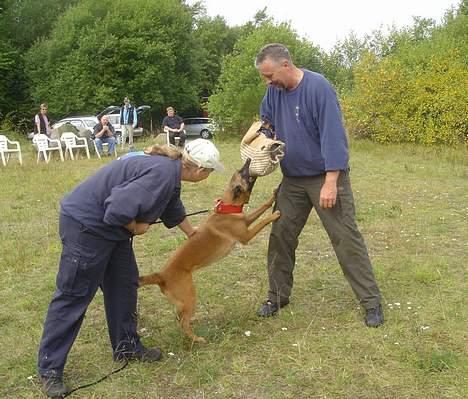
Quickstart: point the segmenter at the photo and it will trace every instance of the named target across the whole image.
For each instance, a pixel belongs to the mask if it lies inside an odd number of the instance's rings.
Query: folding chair
[[[10,156],[11,153],[18,153],[18,159],[21,166],[22,164],[22,155],[20,145],[18,141],[13,141],[9,140],[6,136],[2,135],[0,135],[0,154],[4,167],[8,163]],[[9,148],[9,144],[13,146],[15,146],[15,148]]]
[[[86,152],[87,158],[90,159],[90,155],[87,140],[85,137],[80,137],[76,136],[73,132],[65,132],[61,135],[60,139],[65,145],[65,158],[69,153],[70,158],[74,161],[74,155],[73,150],[76,149],[76,155],[79,155],[80,148],[84,148]]]
[[[101,158],[101,156],[98,150],[97,146],[95,142],[95,140],[92,140],[94,145],[95,151],[96,154],[98,158]],[[118,154],[117,153],[117,142],[116,140],[116,144],[114,148],[114,155],[117,159]],[[103,147],[103,154],[105,150],[104,150],[107,145],[108,147],[108,143],[102,143]]]
[[[64,162],[64,159],[61,145],[60,140],[55,139],[51,139],[43,134],[36,134],[33,138],[33,143],[36,145],[38,153],[37,158],[37,163],[39,163],[41,153],[46,163],[49,163],[51,156],[51,151],[58,151],[60,156],[61,161]],[[52,143],[55,146],[51,146]]]

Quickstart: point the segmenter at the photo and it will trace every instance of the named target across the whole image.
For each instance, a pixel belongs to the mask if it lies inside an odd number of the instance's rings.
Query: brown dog
[[[246,244],[254,237],[267,225],[280,217],[280,212],[276,211],[266,217],[252,227],[249,226],[273,205],[275,194],[264,204],[247,215],[242,212],[242,206],[248,202],[256,178],[249,175],[250,160],[247,160],[242,169],[234,173],[222,199],[218,201],[213,213],[207,217],[204,223],[198,228],[196,233],[174,252],[162,271],[145,276],[140,277],[140,286],[152,284],[158,284],[161,290],[176,307],[181,328],[193,341],[204,342],[203,338],[195,335],[189,324],[195,309],[196,297],[192,277],[193,272],[227,255],[232,249],[236,242]]]

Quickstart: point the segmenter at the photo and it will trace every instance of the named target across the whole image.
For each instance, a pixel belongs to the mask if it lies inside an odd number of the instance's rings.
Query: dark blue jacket
[[[66,215],[72,217],[97,234],[108,240],[126,240],[133,235],[123,226],[133,221],[151,223],[158,219],[162,220],[166,227],[171,228],[182,222],[186,214],[180,198],[181,184],[181,160],[175,160],[162,156],[147,156],[143,155],[114,160],[99,170],[76,187],[61,200],[61,212]]]
[[[322,75],[303,69],[304,75],[299,85],[293,90],[281,90],[269,85],[261,106],[260,115],[270,121],[274,126],[277,138],[286,143],[285,156],[281,163],[282,172],[286,176],[313,176],[336,170],[347,170],[349,157],[347,138],[343,125],[341,112],[335,91],[327,80]]]
[[[123,106],[120,111],[120,124],[122,125],[126,124],[131,125],[133,125],[133,127],[137,127],[137,118],[138,120],[137,112],[134,106],[132,105],[131,105],[127,107]]]

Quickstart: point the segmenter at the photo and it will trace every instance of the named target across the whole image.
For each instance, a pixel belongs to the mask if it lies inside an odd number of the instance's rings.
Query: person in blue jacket
[[[48,309],[38,353],[38,373],[45,391],[49,397],[61,397],[68,392],[63,382],[63,372],[68,354],[81,326],[88,306],[100,287],[103,293],[105,310],[114,360],[133,359],[149,362],[160,361],[162,354],[159,348],[146,348],[141,342],[137,332],[137,304],[138,270],[132,245],[133,237],[147,232],[151,223],[160,219],[168,229],[177,226],[189,237],[197,232],[186,217],[186,213],[180,197],[181,181],[198,182],[206,179],[213,170],[222,170],[218,151],[212,142],[198,138],[187,145],[183,152],[167,146],[154,146],[144,152],[132,153],[108,164],[77,186],[60,201],[59,232],[63,247],[56,282],[56,289]]]
[[[130,103],[130,99],[126,96],[123,101],[124,101],[124,105],[120,108],[120,119],[119,117],[122,133],[122,149],[124,149],[126,141],[126,137],[128,136],[129,149],[132,150],[134,149],[133,142],[134,129],[138,126],[138,115],[135,107]]]
[[[285,155],[280,164],[283,176],[277,195],[276,206],[281,212],[281,218],[273,223],[268,245],[268,265],[269,287],[268,297],[258,310],[257,315],[264,317],[274,315],[282,307],[288,304],[293,284],[293,272],[295,264],[295,252],[298,245],[298,238],[306,223],[311,210],[315,209],[330,239],[342,270],[355,294],[366,311],[365,322],[367,326],[376,327],[382,324],[384,320],[381,304],[381,296],[363,238],[356,225],[354,201],[350,182],[348,161],[349,157],[347,139],[336,94],[329,82],[320,74],[296,67],[293,63],[288,49],[283,44],[273,43],[264,46],[256,56],[255,65],[268,86],[260,108],[260,115],[273,124],[278,139],[285,143]]]

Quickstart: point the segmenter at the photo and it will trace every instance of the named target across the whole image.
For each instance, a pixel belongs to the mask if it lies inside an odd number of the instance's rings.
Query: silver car
[[[188,137],[193,136],[202,137],[200,138],[209,139],[214,135],[215,127],[212,119],[204,117],[191,117],[189,118],[184,118],[183,121],[185,125],[184,129]]]
[[[103,115],[108,115],[110,123],[113,125],[118,140],[120,139],[122,131],[120,125],[120,106],[109,106],[96,115],[85,115],[69,116],[61,119],[52,125],[52,129],[56,129],[68,123],[76,127],[79,131],[83,131],[83,129],[89,132],[89,136],[93,133],[93,129]],[[137,128],[134,129],[134,135],[135,137],[143,135],[143,129],[139,121]],[[136,108],[136,110],[139,118],[141,113],[151,108],[150,106],[144,105]],[[28,136],[31,140],[35,133],[31,133]]]
[[[65,124],[70,124],[74,126],[79,130],[83,129],[87,130],[92,134],[94,126],[98,123],[98,117],[90,115],[88,116],[75,116],[64,118],[53,124],[52,126],[53,130],[58,128]]]

